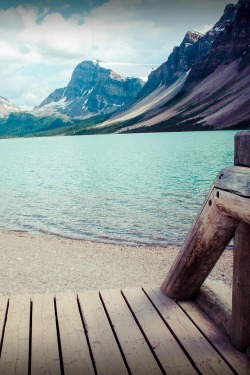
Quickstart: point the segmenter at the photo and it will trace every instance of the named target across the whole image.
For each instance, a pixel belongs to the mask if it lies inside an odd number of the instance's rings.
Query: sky
[[[37,105],[53,91],[57,88],[66,86],[76,65],[85,60],[97,59],[103,61],[104,66],[112,69],[123,76],[138,76],[145,80],[151,71],[166,61],[174,46],[179,45],[187,30],[196,30],[203,33],[210,29],[218,20],[223,12],[228,0],[76,0],[47,0],[39,1],[0,0],[0,95],[17,105],[32,107]]]

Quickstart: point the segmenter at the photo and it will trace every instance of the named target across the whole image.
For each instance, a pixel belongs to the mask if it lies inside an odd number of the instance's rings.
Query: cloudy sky
[[[36,106],[56,88],[66,86],[74,68],[80,61],[96,59],[102,60],[106,65],[124,76],[138,76],[146,78],[152,69],[166,61],[174,46],[180,44],[187,30],[196,30],[204,32],[211,28],[221,15],[225,7],[230,1],[225,0],[73,0],[21,1],[17,0],[0,0],[0,95],[18,105],[25,106]]]

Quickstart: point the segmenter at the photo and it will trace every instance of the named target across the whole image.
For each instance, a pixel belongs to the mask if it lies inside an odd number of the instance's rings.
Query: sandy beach
[[[127,246],[92,242],[88,241],[67,239],[51,236],[32,235],[24,232],[0,232],[0,260],[1,264],[0,281],[0,293],[6,295],[24,293],[36,293],[66,291],[79,291],[114,288],[119,288],[133,286],[160,285],[180,249],[175,246]],[[232,250],[225,250],[210,276],[211,280],[221,280],[231,287],[232,281]]]

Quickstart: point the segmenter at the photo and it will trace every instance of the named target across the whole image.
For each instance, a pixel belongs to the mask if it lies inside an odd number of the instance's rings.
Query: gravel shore
[[[81,240],[73,240],[50,236],[33,235],[23,232],[0,232],[0,262],[1,266],[0,279],[0,294],[6,294],[35,293],[69,291],[80,291],[102,289],[144,286],[151,285],[160,285],[173,262],[179,250],[178,246],[127,246],[93,242]],[[233,251],[226,249],[209,277],[213,280],[222,280],[226,285],[232,286],[232,271]]]

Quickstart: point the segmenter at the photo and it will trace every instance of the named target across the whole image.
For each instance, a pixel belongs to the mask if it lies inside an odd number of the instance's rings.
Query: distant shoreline
[[[66,291],[80,291],[102,289],[132,287],[151,285],[160,285],[178,253],[180,247],[171,245],[161,246],[135,246],[108,244],[81,240],[75,240],[43,235],[35,235],[24,232],[0,231],[0,260],[2,270],[0,276],[0,293],[4,295],[26,293],[38,293]],[[231,287],[232,281],[232,267],[233,255],[232,251],[225,251],[209,277],[214,280],[221,280]]]

